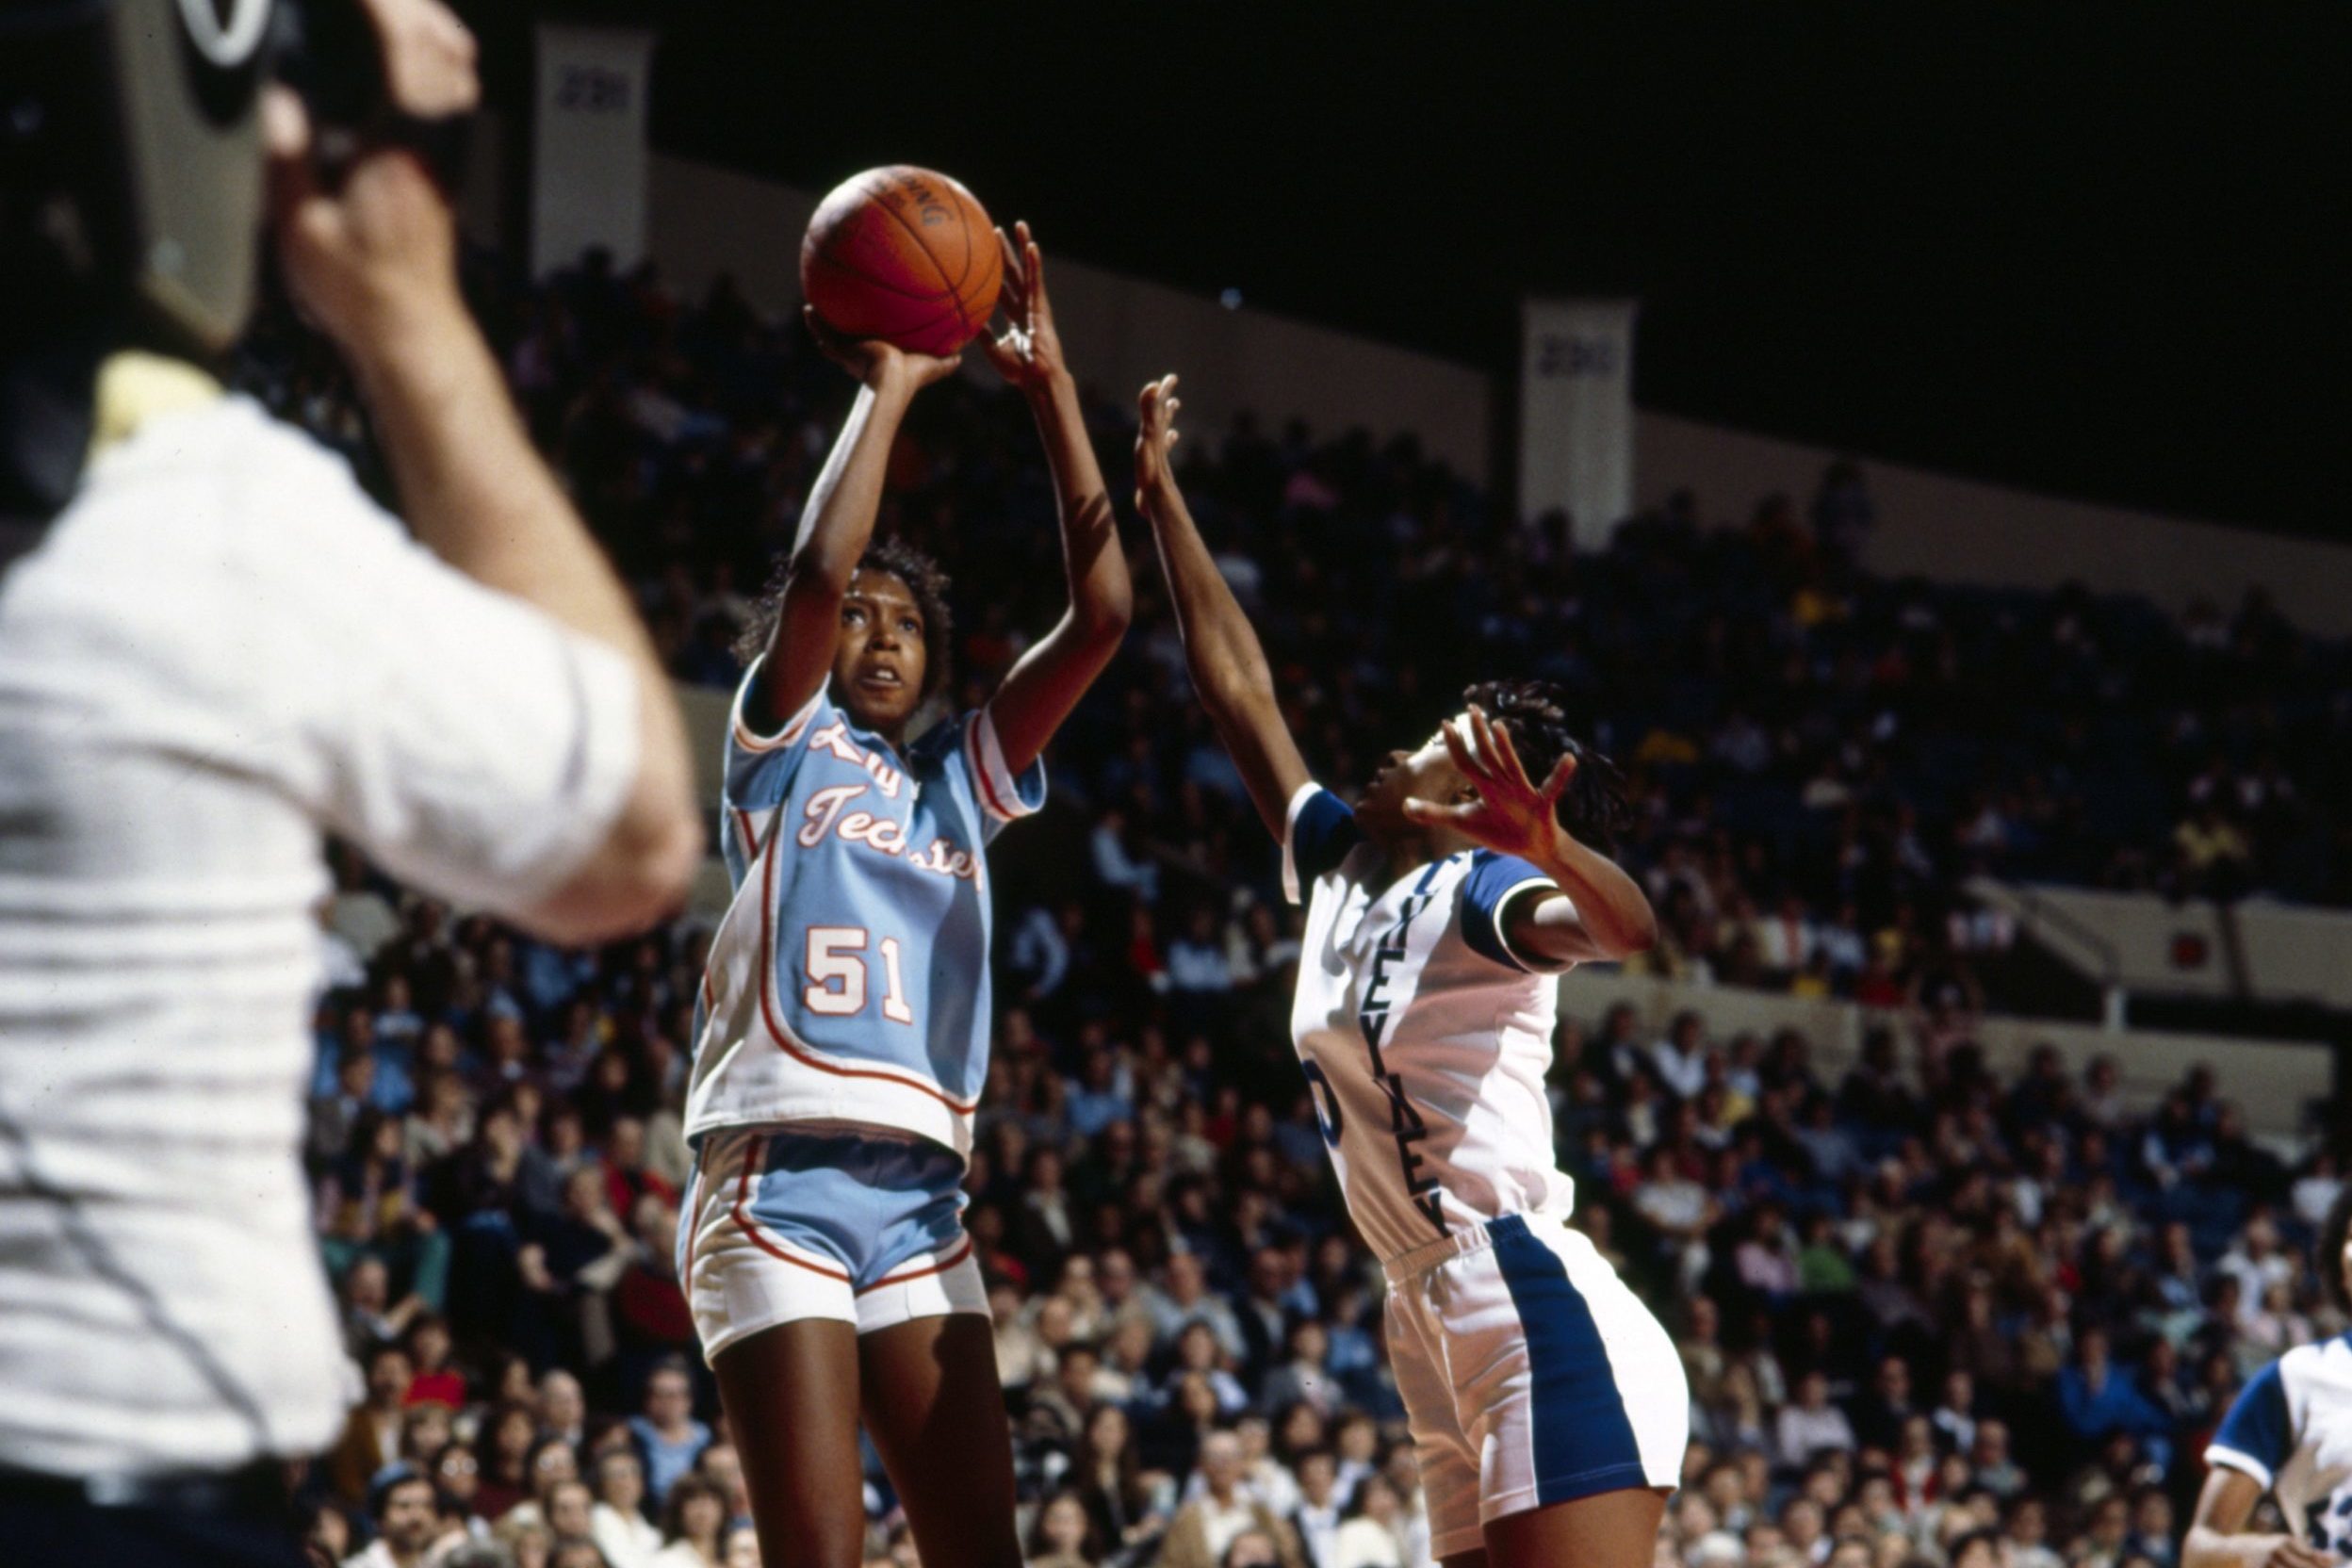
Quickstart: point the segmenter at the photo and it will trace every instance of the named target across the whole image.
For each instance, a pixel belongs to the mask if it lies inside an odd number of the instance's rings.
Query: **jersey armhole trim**
[[[764,653],[754,659],[738,686],[730,712],[731,732],[736,745],[751,753],[767,753],[797,743],[825,699],[826,691],[823,683],[774,735],[763,735],[749,722],[745,711],[748,695],[760,674],[765,659]]]
[[[1288,802],[1285,812],[1285,827],[1282,846],[1282,875],[1283,891],[1288,902],[1294,905],[1303,904],[1304,899],[1296,855],[1296,838],[1300,817],[1306,806],[1324,787],[1311,778],[1299,786]]]
[[[2231,1469],[2257,1480],[2265,1492],[2270,1490],[2275,1480],[2274,1473],[2258,1460],[2237,1449],[2216,1443],[2207,1446],[2203,1457],[2209,1465]]]
[[[1024,795],[1020,778],[1011,772],[988,708],[975,710],[965,724],[963,737],[967,761],[973,776],[976,795],[985,812],[1001,824],[1008,824],[1037,811],[1043,801],[1042,758],[1031,765],[1037,776],[1036,802]]]
[[[1561,973],[1574,967],[1571,961],[1550,959],[1542,956],[1526,953],[1512,943],[1509,933],[1507,917],[1513,903],[1533,890],[1566,896],[1551,877],[1537,876],[1523,879],[1508,888],[1494,903],[1493,918],[1494,935],[1497,948],[1512,964],[1530,974],[1550,975]]]

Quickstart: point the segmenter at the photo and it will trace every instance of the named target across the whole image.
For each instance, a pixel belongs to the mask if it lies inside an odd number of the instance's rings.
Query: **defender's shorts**
[[[961,1226],[963,1163],[953,1152],[927,1139],[876,1130],[783,1131],[768,1127],[721,1131],[704,1139],[680,1206],[679,1272],[708,1362],[734,1341],[773,1326],[808,1317],[850,1322],[861,1335],[921,1317],[988,1311],[987,1297],[970,1238]]]
[[[1483,1521],[1610,1491],[1676,1486],[1689,1435],[1689,1395],[1684,1371],[1669,1335],[1586,1239],[1558,1217],[1510,1215],[1440,1239],[1390,1261],[1386,1321],[1392,1365],[1418,1451],[1434,1557],[1481,1548]]]

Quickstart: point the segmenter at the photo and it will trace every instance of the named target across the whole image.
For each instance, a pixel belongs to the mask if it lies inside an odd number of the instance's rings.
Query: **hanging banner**
[[[1576,548],[1599,549],[1632,511],[1634,491],[1632,356],[1637,301],[1527,300],[1523,303],[1523,368],[1519,466],[1519,515],[1527,523],[1556,510],[1568,514]]]
[[[535,110],[531,189],[531,265],[534,278],[573,265],[593,246],[610,252],[616,270],[628,270],[644,257],[646,242],[646,113],[653,31],[648,28],[591,26],[541,23],[536,29]]]

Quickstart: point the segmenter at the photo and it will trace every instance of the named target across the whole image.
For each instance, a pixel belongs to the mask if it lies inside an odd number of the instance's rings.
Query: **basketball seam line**
[[[894,208],[884,202],[876,201],[873,204],[890,216],[909,237],[931,263],[942,283],[947,285],[947,296],[955,302],[958,318],[962,319],[961,275],[953,283],[948,283],[943,267],[920,232],[906,221]],[[967,224],[967,253],[965,273],[969,273],[972,247]]]
[[[938,291],[921,293],[894,286],[832,254],[829,242],[813,253],[815,259],[821,263],[837,269],[852,278],[902,298],[927,303],[937,303],[943,301],[960,304],[954,293]],[[934,265],[937,270],[936,257],[932,257]]]

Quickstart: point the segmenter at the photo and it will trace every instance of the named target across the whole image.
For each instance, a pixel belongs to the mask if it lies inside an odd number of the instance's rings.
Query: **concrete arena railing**
[[[2054,1047],[2076,1078],[2097,1054],[2115,1058],[2127,1109],[2137,1115],[2151,1111],[2190,1069],[2201,1063],[2213,1069],[2223,1096],[2240,1105],[2250,1130],[2274,1146],[2299,1150],[2312,1129],[2312,1108],[2333,1093],[2333,1054],[2327,1046],[1990,1016],[1981,1021],[1975,1036],[1992,1071],[2006,1077],[2021,1072],[2033,1049],[2045,1042]],[[1894,1028],[1909,1049],[1906,1015],[1844,1003],[1679,982],[1596,968],[1576,970],[1561,984],[1560,1009],[1589,1028],[1620,1001],[1635,1006],[1645,1025],[1645,1038],[1655,1038],[1676,1013],[1687,1008],[1702,1016],[1710,1037],[1720,1041],[1749,1030],[1763,1036],[1789,1027],[1806,1037],[1813,1072],[1832,1086],[1857,1061],[1864,1034],[1880,1023]]]

